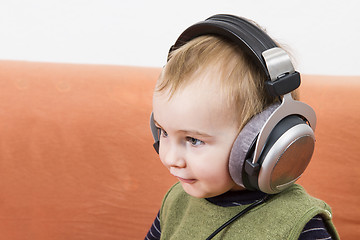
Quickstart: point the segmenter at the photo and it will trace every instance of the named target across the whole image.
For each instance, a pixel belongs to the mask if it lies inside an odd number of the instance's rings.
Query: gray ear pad
[[[235,183],[240,186],[245,187],[243,183],[242,171],[244,163],[246,159],[245,158],[249,150],[251,145],[256,137],[259,133],[265,123],[270,116],[280,105],[280,103],[276,103],[271,105],[263,111],[256,115],[252,117],[250,121],[245,125],[239,134],[234,143],[230,154],[229,163],[229,169],[230,175]]]

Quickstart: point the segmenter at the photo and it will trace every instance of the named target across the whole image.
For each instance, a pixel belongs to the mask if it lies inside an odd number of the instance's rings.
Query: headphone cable
[[[211,239],[226,227],[236,220],[240,217],[242,216],[252,209],[266,202],[270,197],[270,195],[266,195],[265,197],[255,202],[249,206],[247,207],[236,215],[226,222],[211,234],[206,240],[210,240]]]

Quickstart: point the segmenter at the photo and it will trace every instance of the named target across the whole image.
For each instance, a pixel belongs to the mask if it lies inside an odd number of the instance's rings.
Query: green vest
[[[221,231],[212,239],[227,239],[231,240],[238,239],[297,239],[308,221],[318,214],[322,215],[328,230],[334,239],[339,239],[334,226],[331,220],[331,209],[327,204],[320,200],[312,197],[307,194],[300,185],[295,185],[279,194],[273,196],[265,203],[251,210]],[[205,239],[228,220],[250,205],[227,207],[218,206],[209,202],[205,199],[195,198],[189,195],[184,191],[178,182],[168,192],[165,197],[160,211],[161,239],[171,240],[180,239],[189,239],[194,240]]]

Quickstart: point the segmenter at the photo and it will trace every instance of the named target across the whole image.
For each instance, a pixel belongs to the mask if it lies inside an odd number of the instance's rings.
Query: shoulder
[[[309,209],[309,211],[317,211],[321,210],[326,212],[327,218],[331,217],[331,210],[328,204],[323,201],[312,196],[308,194],[302,186],[296,184],[291,187],[283,192],[274,196],[273,199],[273,203],[282,205],[282,207],[286,209],[291,208],[295,210],[302,210]]]
[[[323,201],[312,196],[308,194],[302,186],[296,184],[288,189],[272,197],[271,198],[268,204],[270,208],[271,207],[275,208],[280,215],[288,216],[290,217],[301,216],[301,218],[308,221],[315,216],[319,214],[325,219],[331,219],[332,215],[330,206]]]
[[[276,209],[276,216],[281,219],[285,223],[291,223],[290,229],[290,235],[295,236],[299,236],[302,231],[307,223],[317,215],[321,217],[329,228],[332,228],[332,215],[330,206],[321,200],[311,196],[306,192],[304,188],[299,185],[294,185],[288,189],[283,192],[273,196],[268,203],[268,207],[271,209]]]

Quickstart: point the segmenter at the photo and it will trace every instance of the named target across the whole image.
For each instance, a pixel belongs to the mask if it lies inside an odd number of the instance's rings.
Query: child
[[[305,169],[311,157],[313,147],[312,134],[315,124],[311,111],[306,107],[295,114],[291,112],[296,105],[290,93],[300,85],[298,73],[287,69],[288,63],[284,64],[286,71],[278,74],[275,78],[288,82],[279,86],[272,84],[269,78],[273,79],[272,58],[262,53],[266,63],[265,67],[257,52],[263,53],[262,47],[276,50],[280,56],[284,52],[261,30],[247,20],[228,15],[216,15],[203,22],[194,25],[184,32],[170,51],[168,61],[161,74],[156,85],[153,97],[153,113],[151,121],[155,141],[159,136],[159,141],[154,144],[162,162],[179,181],[167,193],[157,216],[145,239],[226,239],[339,239],[332,223],[330,209],[325,203],[308,195],[301,187],[293,183]],[[292,125],[306,132],[305,137],[296,137],[277,158],[277,162],[270,164],[269,183],[261,174],[266,171],[267,157],[261,160],[251,160],[274,150],[259,147],[263,138],[272,139],[265,134],[267,128],[275,128],[268,119],[280,114],[287,104],[291,106],[285,115],[304,115],[293,121],[303,121]],[[300,145],[307,147],[292,155],[292,144],[302,138]],[[281,162],[284,154],[290,162],[291,167],[284,167]],[[275,167],[279,165],[283,169],[279,177],[271,174],[280,171]],[[261,130],[255,130],[254,126],[261,124]],[[287,135],[285,129],[280,135]],[[292,77],[291,83],[285,78]],[[295,169],[300,169],[299,172],[293,173]],[[245,144],[245,150],[241,150]]]

